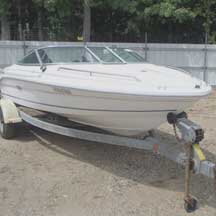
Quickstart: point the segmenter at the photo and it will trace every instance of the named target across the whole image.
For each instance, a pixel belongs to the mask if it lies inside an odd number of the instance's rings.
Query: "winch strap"
[[[202,150],[201,149],[199,144],[195,144],[194,143],[193,148],[199,158],[200,161],[205,161],[206,159],[206,158]]]

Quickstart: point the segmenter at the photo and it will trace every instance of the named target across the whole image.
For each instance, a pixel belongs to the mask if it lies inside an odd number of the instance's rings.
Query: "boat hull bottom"
[[[62,115],[72,121],[74,121],[82,124],[91,126],[99,128],[110,132],[118,135],[129,136],[143,136],[147,132],[158,127],[163,123],[166,122],[168,112],[145,113],[145,112],[138,113],[134,112],[136,113],[107,113],[87,116],[71,115]]]
[[[127,136],[136,136],[142,134],[143,132],[151,130],[159,127],[163,123],[167,121],[167,114],[170,112],[180,111],[184,108],[189,106],[195,101],[188,100],[186,97],[180,100],[174,99],[172,100],[168,98],[159,98],[161,102],[154,101],[146,100],[145,98],[141,101],[139,101],[140,104],[136,111],[129,106],[131,106],[138,103],[135,101],[109,100],[106,104],[112,104],[114,108],[113,110],[83,109],[79,109],[67,108],[77,104],[73,102],[77,99],[72,96],[71,97],[67,97],[56,95],[49,95],[45,97],[44,95],[38,98],[33,95],[28,95],[24,98],[20,93],[20,97],[17,92],[17,94],[4,94],[4,91],[2,91],[2,97],[12,100],[16,104],[33,109],[43,111],[60,115],[65,117],[75,122],[99,128],[117,134]],[[95,104],[98,105],[102,104],[102,102],[95,99],[94,101],[90,101],[92,106]],[[87,107],[83,105],[84,101],[82,101],[79,103],[81,107]],[[53,103],[63,104],[65,106],[57,106]],[[50,104],[46,104],[47,100],[51,101]],[[9,96],[11,95],[17,95],[15,96]],[[60,103],[57,101],[63,101]],[[123,106],[122,103],[126,103]],[[127,107],[127,110],[124,108]]]
[[[2,92],[2,96],[5,98],[10,99],[16,104],[33,109],[43,111],[60,115],[65,117],[72,121],[91,126],[99,128],[117,134],[127,136],[137,136],[145,132],[159,127],[163,123],[167,122],[167,114],[170,112],[181,112],[183,108],[187,107],[194,103],[194,101],[189,100],[181,100],[165,101],[160,103],[164,106],[157,109],[158,110],[145,109],[137,111],[112,111],[100,110],[94,111],[84,110],[70,109],[56,106],[52,105],[52,106],[41,103],[32,102],[27,100],[17,98],[6,95]],[[146,103],[149,107],[149,104],[144,102],[144,108]],[[154,103],[151,107],[155,107]],[[163,109],[165,108],[172,108],[170,109]],[[96,100],[95,104],[98,104]]]

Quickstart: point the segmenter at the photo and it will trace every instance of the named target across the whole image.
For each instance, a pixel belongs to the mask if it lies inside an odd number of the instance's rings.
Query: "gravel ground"
[[[19,129],[19,137],[13,140],[4,140],[0,138],[0,215],[5,216],[69,216],[73,215],[78,216],[119,216],[123,215],[150,216],[167,216],[173,215],[180,216],[187,215],[184,210],[183,205],[184,177],[184,170],[173,163],[163,158],[155,157],[150,153],[144,151],[77,140],[50,133],[34,128],[23,127]],[[216,130],[216,91],[210,97],[199,102],[190,111],[190,118],[203,126],[206,132],[206,136],[202,144],[208,158],[216,163],[216,142],[215,138]],[[199,209],[193,215],[216,216],[216,203],[214,183],[213,181],[202,176],[193,176],[191,188],[193,194],[199,201]],[[168,133],[172,133],[172,128],[165,123],[159,130]]]

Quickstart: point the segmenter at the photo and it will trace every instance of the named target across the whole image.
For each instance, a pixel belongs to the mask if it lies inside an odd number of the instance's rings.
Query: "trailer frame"
[[[197,207],[197,200],[190,195],[190,181],[191,173],[202,174],[210,178],[216,179],[216,165],[206,159],[206,158],[200,147],[199,143],[204,137],[204,132],[199,125],[189,120],[186,113],[170,113],[168,116],[168,122],[173,125],[176,133],[176,127],[181,135],[181,138],[176,137],[178,142],[168,143],[151,133],[141,139],[137,138],[126,137],[108,133],[100,130],[98,131],[91,127],[72,122],[60,116],[46,112],[38,111],[15,105],[13,102],[6,99],[1,99],[0,104],[0,111],[0,132],[3,138],[11,138],[16,135],[12,133],[13,126],[23,121],[29,124],[44,130],[55,133],[74,138],[95,142],[121,146],[145,150],[153,152],[153,154],[162,156],[185,167],[185,208],[187,212],[193,212]],[[8,133],[10,137],[3,136]],[[10,112],[8,112],[8,107],[10,108]],[[3,118],[7,115],[7,119]],[[5,128],[2,132],[1,128]],[[12,127],[5,127],[9,125]]]

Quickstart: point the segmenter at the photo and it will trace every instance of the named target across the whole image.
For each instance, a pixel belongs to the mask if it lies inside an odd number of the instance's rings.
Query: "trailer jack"
[[[169,113],[167,117],[169,123],[173,125],[176,138],[180,143],[184,145],[186,154],[185,167],[185,194],[184,199],[185,203],[184,205],[185,209],[189,214],[197,209],[197,200],[190,195],[190,186],[191,172],[198,174],[202,174],[212,178],[216,179],[216,165],[206,160],[206,158],[203,152],[200,147],[199,142],[203,141],[204,135],[204,130],[197,124],[187,119],[187,115],[184,111],[183,113],[177,114],[173,113]],[[177,134],[176,128],[178,128],[181,135],[180,139]]]

